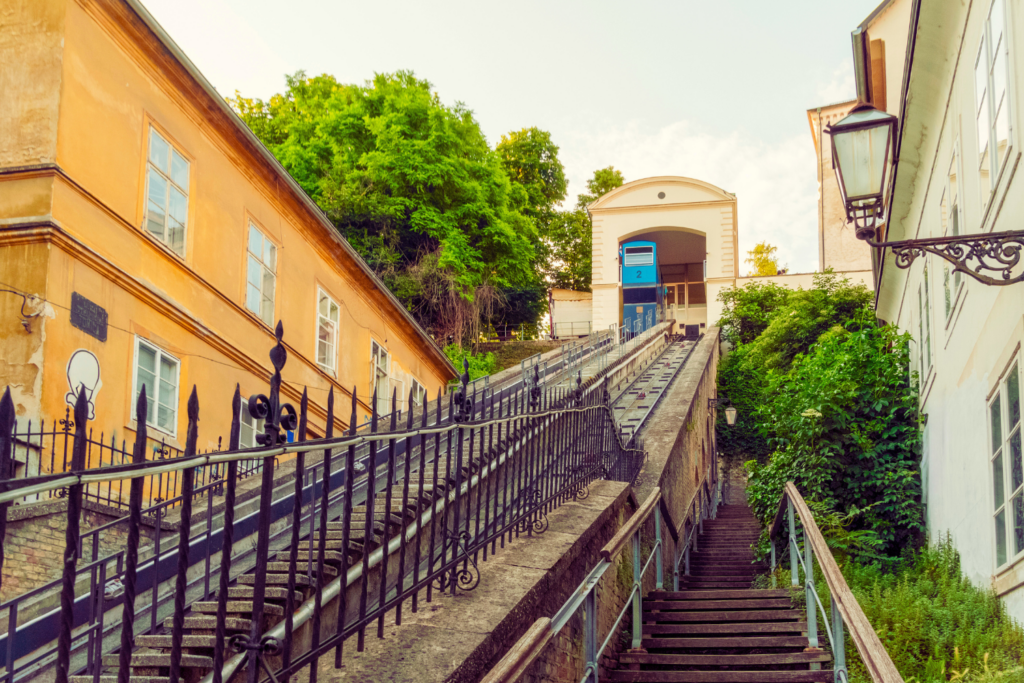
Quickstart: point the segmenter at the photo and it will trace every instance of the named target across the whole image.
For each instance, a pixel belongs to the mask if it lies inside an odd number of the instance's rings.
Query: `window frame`
[[[1009,53],[1006,4],[1003,0],[992,0],[985,15],[982,29],[981,42],[976,53],[973,70],[974,76],[973,116],[978,142],[978,165],[980,196],[983,216],[990,206],[1004,168],[1011,155],[1014,143],[1014,132],[1013,119],[1010,69],[1012,65]],[[1001,50],[1004,61],[1004,72],[1005,80],[1002,103],[994,102],[994,71]],[[1001,103],[1005,110],[1007,143],[1004,156],[999,159],[997,124]],[[992,13],[998,7],[1002,14],[1002,26],[999,44],[993,50],[991,30]],[[982,132],[986,133],[987,165],[989,169],[988,189],[980,176],[983,166],[982,145]],[[983,59],[985,70],[985,87],[983,102],[978,102],[978,70]],[[980,119],[984,106],[987,122],[986,130],[982,131]]]
[[[952,196],[951,172],[955,170],[957,179],[955,224],[952,211],[946,211],[949,215],[942,231],[942,236],[959,236],[964,234],[964,225],[963,178],[959,137],[954,143],[940,201],[940,226],[942,215],[948,198]],[[944,311],[944,320],[946,328],[948,329],[957,307],[962,292],[965,286],[965,279],[959,271],[952,271],[951,264],[943,259],[943,303],[949,306]],[[952,225],[956,230],[950,230]],[[949,287],[952,279],[952,288]]]
[[[1021,483],[1013,488],[1013,467],[1011,446],[1015,435],[1019,441],[1024,438],[1024,421],[1021,408],[1024,404],[1024,380],[1021,353],[1015,353],[1008,363],[1006,373],[999,378],[995,389],[986,401],[986,430],[988,434],[990,490],[993,496],[990,507],[992,517],[993,561],[997,573],[1020,560],[1024,555],[1024,541],[1019,549],[1015,549],[1013,509],[1011,503],[1020,498],[1024,507],[1024,475],[1021,476]],[[1018,398],[1018,415],[1016,424],[1010,424],[1009,381],[1016,375]],[[1001,513],[1005,515],[1003,529],[1006,558],[1005,562],[999,563],[999,533],[997,519]],[[1001,458],[1002,499],[998,507],[995,499],[997,484],[994,480],[996,458]],[[992,421],[992,407],[999,402],[999,445],[994,444],[995,430]]]
[[[340,322],[340,305],[323,287],[318,285],[316,301],[316,317],[314,357],[318,367],[336,377],[338,368],[338,345]],[[329,322],[333,322],[334,328],[330,344],[332,349],[330,356],[330,362],[327,366],[320,362],[320,345],[322,341],[320,337],[321,323],[324,317],[320,311],[320,301],[324,298],[337,310],[337,319]]]
[[[426,400],[427,393],[425,387],[415,377],[411,377],[411,385],[413,396],[413,405],[418,406],[423,406]]]
[[[276,315],[276,290],[280,261],[279,246],[275,240],[269,238],[266,231],[249,217],[245,234],[245,242],[243,276],[243,308],[267,326],[273,328]],[[257,286],[249,281],[249,271],[250,259],[254,259],[255,255],[251,248],[251,238],[253,229],[261,236],[263,245],[268,243],[274,248],[273,281],[273,291],[271,296],[272,308],[269,321],[262,316],[262,311],[253,311],[249,304],[249,288]],[[260,267],[260,280],[258,290],[259,301],[261,310],[264,296],[263,285],[265,277],[265,271],[270,271],[264,259],[265,246],[259,255],[258,263]]]
[[[252,416],[248,409],[248,402],[242,399],[241,403],[239,417],[240,424],[239,443],[239,448],[253,448],[259,446],[255,439],[257,434],[263,431],[265,422],[265,418],[256,418]],[[250,427],[245,423],[246,415],[252,422],[251,428],[252,430],[252,444],[246,444],[242,442],[242,427]]]
[[[371,400],[379,387],[377,371],[380,367],[378,358],[382,354],[385,359],[384,378],[387,383],[383,392],[378,393],[376,399],[376,408],[378,416],[388,414],[390,402],[389,396],[391,373],[391,354],[383,344],[371,338],[370,379],[370,396]],[[375,353],[375,349],[379,350],[379,354]]]
[[[928,272],[928,261],[927,256],[924,260],[923,274],[918,289],[918,306],[919,344],[921,350],[920,369],[923,388],[924,382],[929,376],[933,366],[931,342],[931,327],[930,304]]]
[[[134,351],[132,362],[132,402],[138,401],[139,391],[139,347],[144,345],[155,352],[155,366],[156,370],[155,383],[157,390],[157,397],[147,397],[147,404],[153,406],[153,423],[149,419],[147,414],[146,422],[147,428],[151,428],[176,439],[180,411],[181,385],[180,381],[181,371],[181,360],[172,354],[168,353],[152,342],[136,334],[133,347]],[[173,427],[170,431],[159,426],[157,422],[157,411],[160,403],[159,398],[159,386],[160,378],[159,371],[161,359],[165,357],[175,362],[174,412]]]
[[[164,246],[179,258],[185,259],[188,249],[190,205],[193,160],[171,141],[150,122],[145,148],[144,165],[145,169],[144,180],[142,231],[147,235]],[[149,228],[150,214],[150,200],[151,170],[159,175],[167,184],[164,194],[164,206],[163,235],[158,235]],[[182,233],[181,252],[177,251],[170,242],[168,233],[169,229],[171,194],[171,189],[178,189],[185,197],[185,213],[182,225]],[[154,164],[151,158],[154,136],[158,137],[168,148],[167,172],[163,171]],[[175,153],[186,163],[188,176],[186,186],[181,185],[173,179],[171,169]]]

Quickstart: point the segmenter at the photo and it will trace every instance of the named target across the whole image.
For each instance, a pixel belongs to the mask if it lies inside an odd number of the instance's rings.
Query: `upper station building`
[[[716,296],[722,288],[734,285],[738,272],[737,197],[704,181],[674,176],[665,176],[632,181],[608,193],[589,206],[593,224],[593,320],[596,331],[621,323],[624,304],[619,246],[628,241],[651,241],[657,245],[657,260],[665,293],[666,316],[681,325],[697,325],[702,330],[720,317],[721,309]]]

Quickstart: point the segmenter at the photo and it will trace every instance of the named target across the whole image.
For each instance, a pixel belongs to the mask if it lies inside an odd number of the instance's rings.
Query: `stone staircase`
[[[403,506],[403,487],[392,487],[390,512],[386,508],[387,490],[379,491],[373,506],[373,530],[368,543],[366,537],[366,504],[353,508],[348,559],[343,558],[342,522],[328,522],[326,529],[325,558],[322,582],[326,584],[351,567],[362,561],[363,552],[372,552],[387,539],[397,536],[406,525],[414,523],[417,512],[417,499],[421,498],[420,511],[429,505],[436,467],[439,496],[455,483],[454,472],[449,474],[443,455],[439,463],[428,463],[423,490],[420,490],[418,474],[411,478],[407,505]],[[183,655],[181,659],[181,675],[183,683],[196,683],[212,669],[216,627],[217,600],[214,595],[212,600],[192,603],[184,621]],[[162,633],[136,636],[132,655],[130,683],[168,683],[171,658],[171,635],[172,621],[169,617],[163,623]],[[271,559],[266,565],[266,588],[262,631],[266,630],[284,619],[287,596],[289,551],[271,553]],[[247,634],[251,631],[255,573],[239,575],[228,591],[226,635]],[[301,540],[296,567],[294,605],[297,610],[303,601],[312,597],[320,579],[316,574],[316,556],[320,531],[313,533],[313,565],[309,566],[309,537]],[[99,683],[117,683],[119,654],[104,655]],[[71,683],[94,683],[93,675],[71,676]],[[464,476],[474,472],[478,464],[467,456]],[[225,661],[235,653],[228,649]]]
[[[832,660],[826,651],[808,648],[807,626],[803,612],[793,607],[789,590],[751,589],[752,579],[765,568],[755,563],[751,546],[760,535],[760,527],[746,505],[722,505],[715,519],[704,521],[704,533],[699,536],[699,550],[691,553],[690,575],[680,581],[680,591],[651,591],[643,601],[643,648],[620,654],[617,669],[610,672],[609,680],[625,682],[732,683],[824,683],[833,681],[833,671],[821,668]]]

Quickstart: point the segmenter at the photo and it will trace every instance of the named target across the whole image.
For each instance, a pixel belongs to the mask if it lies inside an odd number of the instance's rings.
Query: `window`
[[[926,264],[924,270],[923,282],[919,287],[918,297],[919,309],[918,321],[919,325],[919,342],[921,346],[921,360],[920,369],[922,381],[925,379],[927,372],[930,368],[931,358],[930,327],[930,304],[928,286],[928,269]]]
[[[948,172],[940,206],[940,223],[943,236],[957,236],[961,235],[962,215],[962,207],[959,190],[959,154],[957,141],[954,145],[954,151]],[[961,273],[957,271],[951,273],[951,265],[944,260],[943,265],[944,310],[947,321],[952,312],[961,282]]]
[[[178,360],[146,341],[136,337],[135,358],[134,395],[136,402],[143,387],[145,386],[148,404],[146,421],[148,425],[174,436],[176,432],[176,416],[178,400],[178,389],[180,365]]]
[[[413,401],[414,405],[421,406],[426,402],[426,390],[416,379],[412,379],[411,381]]]
[[[1007,155],[1011,139],[1008,89],[1008,50],[1004,27],[1003,0],[994,0],[983,29],[982,39],[975,65],[976,115],[982,200],[982,206],[986,205]]]
[[[1022,459],[1020,371],[1020,360],[1015,360],[1005,378],[1001,381],[988,407],[991,439],[991,462],[993,481],[993,499],[996,557],[996,565],[1001,566],[1024,550],[1024,463]]]
[[[376,391],[377,411],[380,416],[390,412],[389,399],[389,383],[388,379],[390,360],[389,355],[385,349],[373,340],[371,348],[371,371],[372,391]]]
[[[239,443],[241,448],[251,448],[258,445],[255,439],[256,435],[263,432],[264,428],[264,420],[254,418],[249,411],[247,401],[243,400],[240,412],[240,434]]]
[[[336,369],[336,359],[337,337],[339,318],[339,306],[322,289],[318,289],[317,336],[317,361],[321,368],[333,373]]]
[[[254,224],[250,223],[248,243],[246,307],[261,318],[265,323],[272,326],[274,321],[274,311],[276,276],[276,245],[264,236]]]
[[[146,215],[144,223],[148,231],[180,256],[184,256],[188,208],[189,162],[162,137],[156,130],[151,128],[147,166]]]
[[[629,267],[654,265],[654,251],[653,247],[648,246],[646,247],[628,247],[624,249],[624,266]]]

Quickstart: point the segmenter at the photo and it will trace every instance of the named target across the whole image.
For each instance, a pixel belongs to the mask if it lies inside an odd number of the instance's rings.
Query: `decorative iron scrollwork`
[[[952,264],[955,272],[961,272],[987,285],[1007,285],[1024,281],[1024,270],[1015,276],[1012,271],[1021,263],[1021,252],[1024,247],[1024,231],[1007,232],[887,242],[877,242],[867,240],[871,246],[891,249],[895,258],[896,266],[902,269],[910,268],[916,258],[931,253]],[[982,270],[996,273],[998,277],[983,275]],[[976,266],[967,265],[972,261],[978,261]]]
[[[229,645],[234,651],[240,654],[248,652],[255,652],[259,662],[272,683],[279,683],[274,675],[273,670],[267,663],[266,658],[280,655],[282,650],[280,641],[275,637],[268,635],[254,641],[246,634],[235,634],[228,639]]]
[[[549,528],[549,524],[546,513],[540,505],[543,495],[539,489],[528,489],[522,492],[524,504],[528,506],[533,505],[536,509],[527,515],[517,523],[517,529],[521,534],[528,531],[532,534],[543,534]]]
[[[275,329],[276,343],[269,355],[275,370],[270,382],[270,396],[255,394],[248,398],[248,410],[254,420],[264,420],[264,433],[255,435],[256,442],[265,447],[274,447],[287,441],[282,431],[294,431],[298,426],[298,415],[294,407],[289,403],[280,404],[281,371],[287,360],[287,351],[282,342],[283,334],[283,326],[280,320]]]
[[[592,466],[588,464],[581,464],[569,470],[566,474],[566,494],[578,502],[589,498],[589,480],[587,475]]]
[[[438,591],[445,591],[454,585],[459,589],[465,591],[472,591],[479,585],[481,576],[475,557],[468,552],[468,544],[470,537],[468,532],[464,531],[458,533],[449,533],[446,538],[443,557],[447,556],[448,549],[455,545],[454,557],[460,558],[450,569],[444,572],[436,579],[435,584]]]

